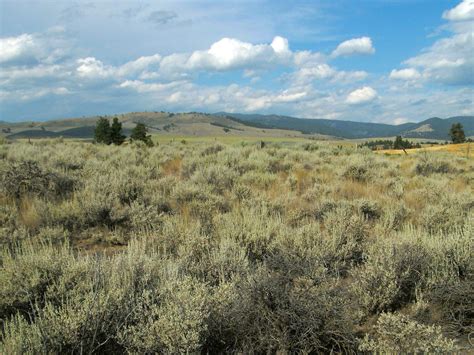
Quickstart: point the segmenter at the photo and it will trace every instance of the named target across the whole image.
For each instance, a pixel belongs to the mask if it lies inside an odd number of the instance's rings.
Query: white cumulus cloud
[[[418,79],[422,76],[421,75],[416,69],[412,68],[405,68],[407,69],[395,70],[395,69],[391,71],[390,75],[390,79],[407,80],[413,80]]]
[[[101,61],[93,57],[89,57],[85,58],[81,58],[77,60],[78,66],[76,70],[79,76],[81,77],[94,79],[103,78],[110,76],[113,72],[113,68],[109,66],[104,65]]]
[[[474,0],[465,0],[452,9],[448,10],[443,13],[443,18],[452,21],[459,21],[474,20]]]
[[[347,56],[359,54],[372,54],[376,52],[373,46],[371,38],[367,37],[359,37],[361,38],[356,38],[345,41],[339,44],[336,49],[332,53],[333,57],[343,56]]]
[[[228,70],[249,67],[263,67],[272,64],[282,63],[290,57],[291,53],[288,47],[288,42],[285,38],[279,37],[275,37],[271,44],[258,44],[256,45],[233,38],[224,38],[212,44],[208,50],[204,51],[196,51],[192,53],[186,63],[186,65],[189,69],[206,70]]]
[[[372,88],[368,86],[366,86],[355,90],[350,93],[349,94],[346,99],[346,103],[353,105],[367,103],[371,102],[377,98],[377,92]]]
[[[32,35],[28,34],[23,34],[16,37],[8,37],[0,39],[0,63],[5,63],[17,59],[19,59],[32,55],[35,47],[35,43]]]
[[[444,28],[452,31],[451,35],[437,40],[429,47],[424,49],[420,54],[405,61],[404,64],[418,70],[424,79],[448,85],[474,85],[474,27],[472,21],[474,18],[474,0],[465,0],[452,9],[448,10],[443,13],[443,17],[451,22]]]

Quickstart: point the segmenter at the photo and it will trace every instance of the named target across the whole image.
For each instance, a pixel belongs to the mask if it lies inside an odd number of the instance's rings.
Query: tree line
[[[386,139],[384,140],[378,140],[368,141],[363,143],[358,146],[361,147],[367,147],[373,150],[381,149],[385,150],[390,149],[404,149],[421,148],[421,143],[414,143],[402,138],[402,136],[397,136],[394,141]],[[466,140],[465,133],[463,127],[461,123],[454,123],[451,127],[449,133],[453,144],[458,144],[471,141],[471,139]],[[448,142],[444,143],[447,144]]]
[[[104,117],[100,117],[96,124],[94,135],[94,142],[98,143],[119,145],[123,144],[127,137],[123,133],[122,128],[122,124],[117,117],[114,117],[111,125],[109,120]],[[147,127],[142,123],[136,123],[136,125],[133,129],[130,136],[130,141],[140,141],[144,142],[147,146],[152,146],[153,144],[151,137],[148,133]]]

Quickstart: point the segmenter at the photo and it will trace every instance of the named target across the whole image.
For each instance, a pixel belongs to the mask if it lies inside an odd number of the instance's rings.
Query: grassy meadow
[[[117,147],[61,139],[0,143],[0,308],[1,328],[0,353],[278,353],[443,353],[472,351],[474,307],[474,193],[474,159],[469,155],[427,149],[408,155],[379,154],[368,149],[356,149],[354,143],[340,144],[299,139],[266,139],[263,148],[256,139],[229,138],[163,137],[154,148],[135,143]]]

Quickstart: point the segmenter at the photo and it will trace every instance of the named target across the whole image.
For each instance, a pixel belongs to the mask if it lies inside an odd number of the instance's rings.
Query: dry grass
[[[179,176],[181,171],[182,162],[182,158],[178,157],[172,159],[167,161],[161,165],[164,174],[170,176],[170,175],[175,176]]]
[[[423,154],[382,155],[346,144],[339,148],[336,142],[266,142],[265,148],[253,143],[219,142],[210,137],[206,142],[163,142],[150,148],[133,144],[119,147],[64,141],[7,144],[0,164],[0,230],[0,288],[0,348],[0,353],[94,352],[109,353],[356,353],[364,335],[373,336],[382,315],[404,313],[411,321],[396,323],[412,325],[411,331],[427,330],[421,324],[434,324],[450,330],[450,337],[462,340],[471,327],[469,311],[473,270],[472,251],[474,160],[436,150],[425,150]],[[36,163],[44,176],[62,178],[46,181],[39,190],[30,180],[17,178],[28,175],[26,160]],[[380,350],[379,337],[366,345]]]
[[[20,202],[19,209],[19,217],[22,224],[30,231],[37,231],[41,223],[41,218],[37,210],[37,201],[33,199],[28,197],[24,197]]]
[[[405,150],[409,154],[416,154],[424,152],[447,152],[459,156],[469,158],[474,158],[474,143],[464,143],[462,144],[455,144],[443,145],[427,147],[411,149]],[[375,152],[379,154],[399,155],[403,155],[405,154],[403,150],[390,150],[380,150]]]

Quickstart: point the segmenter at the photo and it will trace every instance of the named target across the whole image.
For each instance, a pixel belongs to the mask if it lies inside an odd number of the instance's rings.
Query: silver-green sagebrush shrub
[[[385,311],[391,311],[396,310],[415,299],[415,293],[416,289],[423,286],[431,260],[430,255],[426,249],[421,245],[415,243],[397,242],[390,242],[385,240],[377,243],[369,248],[364,265],[357,269],[354,274],[355,280],[353,284],[353,289],[363,309],[369,314]]]
[[[375,324],[373,337],[368,335],[360,342],[359,350],[374,353],[388,353],[392,354],[409,353],[455,353],[459,350],[454,341],[445,337],[442,333],[440,327],[434,326],[427,326],[416,322],[400,314],[388,313],[382,313]]]
[[[347,352],[354,348],[354,336],[350,328],[351,320],[347,305],[335,286],[330,283],[316,284],[305,278],[290,279],[276,272],[272,272],[264,268],[260,268],[237,288],[238,296],[231,308],[230,326],[237,342],[238,350],[255,353],[270,352],[327,352],[336,351]]]
[[[17,311],[26,312],[32,311],[32,306],[37,302],[44,302],[44,297],[48,287],[58,279],[65,271],[69,266],[75,263],[75,258],[67,244],[58,247],[54,247],[49,244],[26,242],[10,250],[5,248],[2,252],[1,257],[0,288],[0,309],[1,319]]]
[[[169,281],[162,286],[159,294],[144,293],[142,300],[136,309],[137,314],[131,314],[137,320],[132,324],[123,328],[118,334],[118,340],[129,352],[148,353],[190,353],[199,351],[204,343],[207,333],[207,320],[209,316],[209,289],[203,284],[188,277],[181,280]]]
[[[5,165],[0,172],[0,184],[1,188],[4,193],[13,197],[18,198],[29,194],[41,196],[64,196],[72,192],[74,188],[74,180],[64,175],[60,175],[53,172],[44,171],[36,161],[23,161],[21,162]]]

